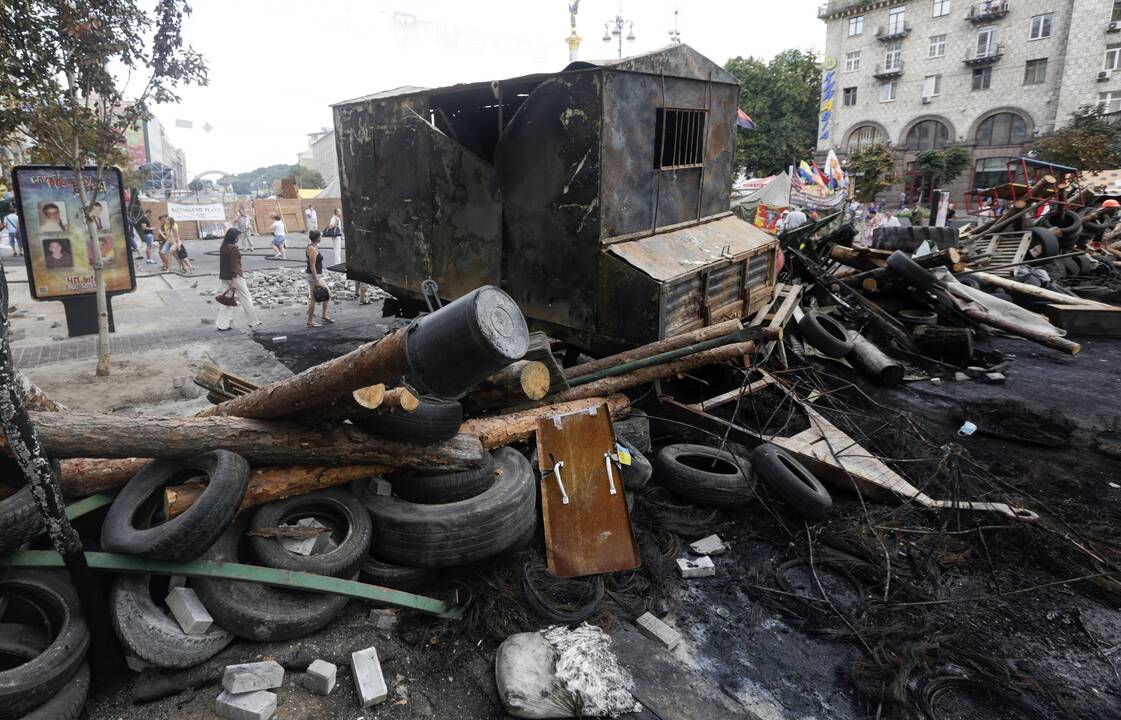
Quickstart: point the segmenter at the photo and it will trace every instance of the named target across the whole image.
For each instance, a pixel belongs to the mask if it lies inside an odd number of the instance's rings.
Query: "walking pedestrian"
[[[309,292],[307,315],[307,327],[319,327],[320,323],[315,322],[315,311],[317,302],[322,305],[321,323],[331,323],[335,321],[328,317],[328,310],[330,295],[322,276],[323,259],[318,249],[318,245],[321,237],[319,231],[314,230],[309,233],[309,243],[305,251],[307,263],[305,276],[308,282]]]
[[[906,207],[906,192],[901,190],[898,196],[898,210],[904,210]]]
[[[310,233],[312,231],[318,231],[318,220],[317,213],[314,207],[310,206],[304,210],[306,231]]]
[[[10,209],[9,213],[4,218],[4,226],[7,238],[13,251],[13,256],[22,256],[22,247],[20,239],[19,222],[19,218],[14,205]]]
[[[145,260],[146,264],[156,264],[157,261],[152,258],[153,245],[154,241],[154,232],[150,217],[151,210],[147,209],[142,212],[140,216],[136,221],[136,229],[146,246],[145,255]]]
[[[171,260],[172,244],[170,240],[170,228],[167,215],[160,215],[158,218],[158,233],[157,238],[160,245],[158,254],[162,264],[162,272],[171,272]]]
[[[333,241],[333,248],[334,264],[338,266],[342,261],[341,249],[342,245],[343,231],[341,209],[336,208],[328,221],[328,225],[322,234],[326,237],[331,237]]]
[[[274,250],[274,259],[279,258],[284,259],[286,256],[286,229],[281,215],[278,214],[273,216],[274,222],[272,223],[271,230],[273,238],[271,242]]]
[[[244,208],[239,206],[234,222],[234,226],[239,232],[239,249],[243,249],[251,252],[255,250],[252,237],[252,219],[245,213]]]
[[[240,231],[235,227],[226,231],[219,253],[220,264],[218,277],[225,289],[233,292],[246,317],[248,327],[256,327],[262,323],[255,309],[243,271],[239,243]],[[232,314],[230,307],[220,304],[216,324],[218,330],[227,330],[231,328]]]
[[[168,216],[167,218],[168,228],[167,235],[171,247],[168,256],[167,263],[170,270],[170,259],[173,255],[176,259],[181,273],[188,274],[193,271],[193,267],[188,257],[187,250],[182,240],[177,224],[172,217]]]

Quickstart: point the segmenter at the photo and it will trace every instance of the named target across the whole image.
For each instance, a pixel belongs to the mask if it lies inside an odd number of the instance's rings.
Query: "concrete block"
[[[280,664],[274,661],[265,661],[226,666],[222,680],[223,687],[229,692],[235,694],[240,694],[280,687],[283,681],[284,669]]]
[[[215,711],[219,716],[228,720],[271,720],[275,715],[277,704],[277,695],[271,692],[259,691],[240,693],[235,694],[225,690],[217,696],[215,704]]]
[[[359,699],[360,707],[365,708],[384,702],[387,697],[388,692],[378,657],[376,648],[372,647],[351,654],[351,667],[354,683]]]
[[[213,623],[213,619],[193,589],[182,587],[176,587],[169,592],[166,600],[168,607],[185,634],[190,635],[201,635],[206,633]]]
[[[664,645],[667,649],[671,650],[679,644],[681,640],[680,633],[647,611],[635,621],[640,632],[647,637]]]
[[[288,338],[285,334],[284,336],[277,336],[272,338],[272,342],[275,344],[281,344],[286,343]]]
[[[186,587],[186,578],[183,576],[170,576],[168,580],[168,591],[174,590],[175,588],[182,587]]]
[[[370,611],[369,618],[370,623],[379,631],[386,633],[392,632],[396,627],[398,623],[398,616],[396,611],[384,609],[375,609]]]
[[[965,374],[972,378],[978,378],[985,374],[985,369],[981,367],[975,366],[968,366],[965,370]]]
[[[995,372],[987,373],[983,376],[983,380],[987,383],[992,384],[1004,384],[1006,381],[1006,377],[1003,373]]]
[[[314,536],[303,539],[279,538],[280,544],[288,551],[305,557],[316,554],[320,554],[326,551],[330,542],[330,532],[320,532]],[[324,525],[314,518],[304,518],[289,527],[321,528],[326,529]]]
[[[711,558],[704,556],[697,559],[682,558],[677,560],[678,567],[682,578],[688,579],[715,576],[715,566]]]
[[[940,386],[943,382],[941,378],[935,377],[930,380],[931,384],[935,386]]]
[[[374,480],[376,496],[392,496],[392,484],[388,481],[381,478],[375,478]]]
[[[316,694],[323,695],[329,695],[336,683],[337,671],[336,665],[317,658],[308,667],[302,679],[302,684],[304,688]]]
[[[971,378],[966,373],[958,371],[954,375],[954,381],[961,382],[967,381]]]
[[[713,534],[690,544],[691,551],[699,555],[718,555],[724,553],[727,548],[723,541],[717,535]]]

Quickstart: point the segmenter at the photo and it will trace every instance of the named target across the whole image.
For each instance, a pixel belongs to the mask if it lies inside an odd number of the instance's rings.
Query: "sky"
[[[192,0],[193,14],[184,21],[184,40],[205,56],[209,69],[209,86],[181,88],[181,103],[154,108],[174,145],[184,150],[191,176],[213,170],[237,173],[272,164],[295,163],[297,153],[307,148],[307,133],[333,125],[330,104],[402,85],[432,87],[560,70],[568,63],[569,0]],[[676,10],[681,40],[720,64],[737,55],[768,58],[787,48],[823,50],[826,26],[816,18],[817,0],[632,0],[622,4],[622,18],[633,23],[634,42],[624,40],[623,55],[637,54],[667,45]],[[604,25],[621,13],[619,0],[580,0],[577,21],[582,61],[617,56],[617,43],[603,43]],[[192,129],[176,127],[177,119],[192,122]]]

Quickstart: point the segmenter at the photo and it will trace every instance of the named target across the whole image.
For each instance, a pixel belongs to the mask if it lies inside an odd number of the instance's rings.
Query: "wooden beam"
[[[1121,337],[1121,308],[1098,308],[1081,305],[1059,304],[1052,303],[1046,306],[1046,314],[1053,324],[1062,328],[1072,335],[1086,337]]]

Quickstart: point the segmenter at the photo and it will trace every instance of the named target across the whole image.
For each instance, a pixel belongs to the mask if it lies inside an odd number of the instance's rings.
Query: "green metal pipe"
[[[193,577],[205,577],[256,583],[291,589],[329,593],[396,606],[446,618],[460,618],[462,611],[456,595],[447,600],[419,595],[354,581],[307,573],[235,563],[196,560],[182,563],[165,562],[114,553],[98,552],[85,552],[88,567],[98,570],[129,573],[151,573]],[[0,567],[43,568],[64,568],[62,556],[53,551],[21,551],[0,559]]]
[[[69,520],[73,520],[101,508],[111,504],[114,500],[116,496],[116,492],[103,492],[85,498],[66,506],[66,515]]]
[[[569,385],[573,387],[606,378],[625,374],[634,370],[665,363],[682,357],[729,344],[747,341],[758,337],[761,333],[755,328],[744,328],[733,333],[648,357],[635,360],[573,378],[569,380]]]

